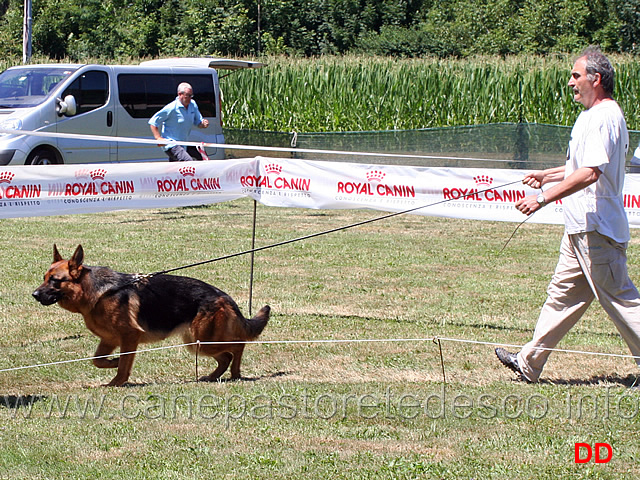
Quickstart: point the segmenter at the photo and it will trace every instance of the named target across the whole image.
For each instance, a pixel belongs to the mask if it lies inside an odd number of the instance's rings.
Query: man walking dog
[[[630,236],[628,221],[623,206],[622,192],[625,172],[625,157],[629,142],[627,127],[622,111],[613,98],[614,70],[608,59],[596,48],[590,47],[581,54],[574,64],[569,82],[574,94],[574,99],[585,107],[573,127],[565,166],[529,173],[522,182],[536,189],[549,183],[560,182],[537,195],[528,196],[516,203],[516,209],[529,216],[549,203],[563,199],[565,230],[558,263],[548,289],[548,297],[542,309],[531,341],[517,355],[500,347],[495,352],[502,364],[529,382],[537,381],[551,352],[565,335],[579,320],[595,297],[613,321],[640,366],[640,294],[630,279],[627,270],[626,249]]]

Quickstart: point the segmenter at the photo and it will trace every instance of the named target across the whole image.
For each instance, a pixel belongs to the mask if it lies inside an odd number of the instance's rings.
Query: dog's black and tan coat
[[[54,244],[53,263],[45,274],[43,284],[33,292],[34,298],[44,305],[58,304],[68,311],[82,314],[89,330],[100,338],[93,363],[100,368],[117,368],[117,374],[107,386],[119,386],[127,382],[131,373],[135,352],[139,344],[162,340],[172,335],[181,334],[185,343],[204,342],[244,342],[255,340],[261,333],[269,320],[270,306],[265,306],[251,319],[244,318],[233,298],[214,286],[193,278],[163,274],[149,277],[120,273],[106,267],[87,266],[83,264],[84,252],[80,244],[72,257],[65,261]],[[240,379],[240,366],[245,342],[199,346],[199,352],[215,358],[219,365],[211,374],[200,379],[204,381],[215,381],[231,366],[231,379]],[[118,358],[108,358],[118,347],[122,355]]]

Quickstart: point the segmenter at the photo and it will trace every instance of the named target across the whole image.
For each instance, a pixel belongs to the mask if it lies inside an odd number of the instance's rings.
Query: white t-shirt
[[[627,216],[624,210],[622,192],[624,183],[626,154],[629,143],[628,131],[623,113],[615,100],[604,101],[580,114],[572,130],[565,170],[565,178],[581,167],[598,167],[602,173],[597,182],[567,197],[562,200],[566,231],[571,234],[595,231],[620,243],[629,242],[630,236]]]

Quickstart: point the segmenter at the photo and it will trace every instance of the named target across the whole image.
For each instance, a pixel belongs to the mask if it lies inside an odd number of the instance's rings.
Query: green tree
[[[574,51],[590,44],[599,44],[605,51],[637,53],[640,49],[640,0],[293,0],[33,0],[33,55],[44,55],[54,59],[69,58],[77,60],[89,57],[144,57],[166,55],[253,55],[266,51],[306,56],[355,52],[406,57],[432,55],[440,57],[463,57],[479,54],[508,55],[522,53],[543,54]],[[0,47],[7,56],[19,56],[22,48],[22,0],[0,0]]]
[[[620,44],[620,51],[629,52],[636,54],[640,53],[640,0],[620,0],[614,6],[616,15],[619,20],[617,32]]]

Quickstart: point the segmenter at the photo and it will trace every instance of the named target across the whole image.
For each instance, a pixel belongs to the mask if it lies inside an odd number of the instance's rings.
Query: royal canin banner
[[[0,218],[59,215],[133,209],[174,207],[209,204],[249,197],[267,206],[321,209],[365,209],[467,219],[521,222],[525,218],[513,205],[524,196],[540,193],[520,183],[527,171],[517,170],[474,168],[437,168],[379,165],[257,157],[249,159],[177,163],[97,164],[0,167]],[[640,227],[640,174],[628,174],[625,181],[624,201],[631,227]],[[535,213],[529,220],[533,223],[563,224],[562,203],[556,202]]]

